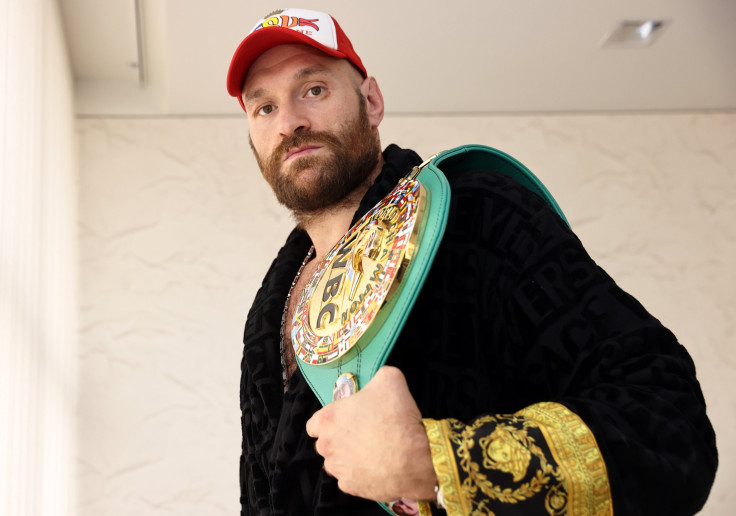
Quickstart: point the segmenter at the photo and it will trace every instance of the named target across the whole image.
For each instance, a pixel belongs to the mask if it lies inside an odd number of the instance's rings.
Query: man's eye
[[[257,114],[262,115],[267,115],[274,111],[274,106],[270,105],[265,105],[260,108],[257,112]]]
[[[324,88],[321,86],[314,86],[308,90],[308,96],[318,96],[322,93]]]

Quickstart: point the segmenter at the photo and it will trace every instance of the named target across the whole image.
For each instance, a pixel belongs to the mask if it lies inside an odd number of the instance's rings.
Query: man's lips
[[[286,153],[283,159],[284,163],[289,160],[309,155],[316,150],[322,147],[318,145],[309,144],[289,149]]]

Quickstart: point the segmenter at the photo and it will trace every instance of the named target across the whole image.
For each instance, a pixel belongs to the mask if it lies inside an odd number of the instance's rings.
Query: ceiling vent
[[[645,47],[651,45],[657,37],[661,34],[662,30],[667,23],[662,20],[655,20],[633,21],[621,21],[614,29],[605,36],[601,42],[602,47],[622,48],[637,47]]]

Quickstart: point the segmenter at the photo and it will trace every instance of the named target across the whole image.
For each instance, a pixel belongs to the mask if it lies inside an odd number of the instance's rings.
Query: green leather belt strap
[[[509,155],[491,147],[479,145],[467,145],[454,148],[439,154],[426,166],[438,169],[447,175],[468,170],[490,170],[502,173],[510,177],[545,200],[556,213],[569,225],[561,209],[551,194],[539,179],[527,168],[517,160]]]

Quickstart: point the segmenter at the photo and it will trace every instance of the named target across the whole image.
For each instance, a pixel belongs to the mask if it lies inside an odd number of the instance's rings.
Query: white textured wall
[[[273,200],[250,156],[244,119],[89,119],[77,121],[81,155],[80,196],[81,285],[80,382],[80,515],[234,515],[238,507],[237,467],[240,444],[238,386],[242,328],[246,312],[262,276],[292,224]],[[704,515],[732,515],[736,509],[736,467],[731,459],[736,453],[736,355],[732,344],[736,314],[734,265],[736,239],[736,114],[451,117],[443,118],[388,118],[383,125],[384,144],[395,140],[426,155],[463,143],[488,143],[516,156],[546,182],[595,259],[678,335],[694,357],[719,439],[722,466]]]
[[[56,0],[1,0],[0,5],[0,514],[4,516],[67,516],[75,513],[75,501],[76,335],[76,176],[72,83]]]

